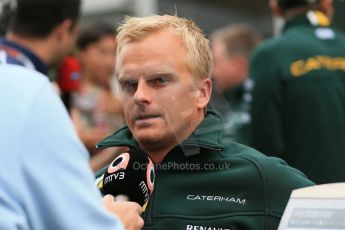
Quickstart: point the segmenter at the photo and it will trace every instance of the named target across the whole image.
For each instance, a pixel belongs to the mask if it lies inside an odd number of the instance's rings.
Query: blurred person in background
[[[256,49],[251,60],[250,75],[254,80],[255,84],[253,92],[252,119],[252,146],[270,155],[283,158],[292,166],[300,170],[317,183],[328,183],[345,181],[345,102],[345,37],[343,33],[331,27],[330,21],[333,13],[332,0],[270,0],[270,6],[273,14],[285,18],[285,24],[281,35],[265,42]]]
[[[105,209],[102,205],[101,197],[94,184],[94,177],[88,165],[88,153],[80,141],[61,101],[49,82],[46,74],[50,66],[56,65],[73,46],[78,28],[78,23],[80,0],[17,0],[17,7],[12,16],[5,38],[0,38],[0,102],[2,106],[0,124],[0,218],[0,229],[32,229],[36,230],[55,229],[123,229],[123,224],[129,229],[140,229],[143,223],[140,217],[141,208],[138,204],[126,202],[122,203],[115,203],[112,197],[106,197],[103,201]]]
[[[114,153],[119,149],[97,150],[96,145],[99,141],[124,125],[123,110],[121,104],[115,95],[114,88],[112,87],[115,68],[115,59],[116,47],[115,28],[101,22],[98,22],[87,26],[82,29],[77,39],[77,52],[76,56],[77,60],[80,64],[80,89],[72,95],[71,110],[71,116],[80,138],[90,152],[91,158],[91,166],[95,171],[109,163],[115,157]]]
[[[1,7],[0,12],[0,36],[4,36],[6,32],[10,18],[11,18],[12,9],[11,7],[10,0],[6,1],[8,2],[3,2],[2,5],[0,4]]]
[[[243,144],[249,144],[250,134],[249,126],[250,122],[250,116],[249,111],[251,100],[251,91],[253,87],[253,81],[248,78],[249,72],[249,57],[253,48],[261,41],[261,36],[252,28],[248,25],[244,24],[234,24],[215,31],[211,36],[211,44],[214,61],[214,65],[212,77],[214,81],[212,95],[209,107],[219,112],[223,117],[225,124],[225,133],[229,138]]]

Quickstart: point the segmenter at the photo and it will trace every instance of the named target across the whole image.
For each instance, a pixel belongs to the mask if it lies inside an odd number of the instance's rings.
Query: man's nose
[[[147,104],[151,103],[152,94],[152,90],[149,85],[148,85],[146,81],[142,80],[139,80],[136,91],[134,94],[134,100],[136,104]]]

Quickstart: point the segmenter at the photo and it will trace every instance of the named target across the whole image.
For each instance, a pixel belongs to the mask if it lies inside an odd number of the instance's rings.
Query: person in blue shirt
[[[5,37],[0,39],[0,102],[2,106],[0,124],[0,229],[33,229],[37,230],[68,229],[125,229],[140,229],[144,223],[140,216],[141,208],[138,204],[131,202],[114,202],[113,197],[107,197],[103,199],[103,206],[101,196],[94,184],[94,177],[88,165],[88,153],[79,140],[67,113],[61,101],[49,82],[47,76],[48,67],[57,63],[73,46],[78,20],[80,0],[18,0],[16,9]]]

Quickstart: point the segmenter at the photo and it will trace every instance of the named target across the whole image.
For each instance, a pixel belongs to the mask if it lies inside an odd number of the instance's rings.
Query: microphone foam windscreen
[[[149,158],[146,153],[141,150],[132,150],[122,154],[115,158],[115,159],[108,167],[104,175],[103,180],[103,195],[110,194],[114,196],[120,195],[124,195],[128,197],[130,201],[133,201],[143,205],[147,202],[153,190],[155,173],[154,170],[154,166],[152,162]]]

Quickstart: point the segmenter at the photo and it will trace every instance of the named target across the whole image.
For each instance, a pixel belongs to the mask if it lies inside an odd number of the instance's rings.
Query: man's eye
[[[161,85],[164,85],[170,80],[166,77],[162,77],[158,78],[153,81],[155,85],[159,85],[157,86]]]
[[[122,82],[121,85],[121,89],[124,91],[128,92],[132,92],[136,90],[137,86],[137,82],[125,81],[127,82]]]
[[[157,80],[159,81],[158,82],[162,84],[167,82],[169,80],[166,78],[161,78]]]

